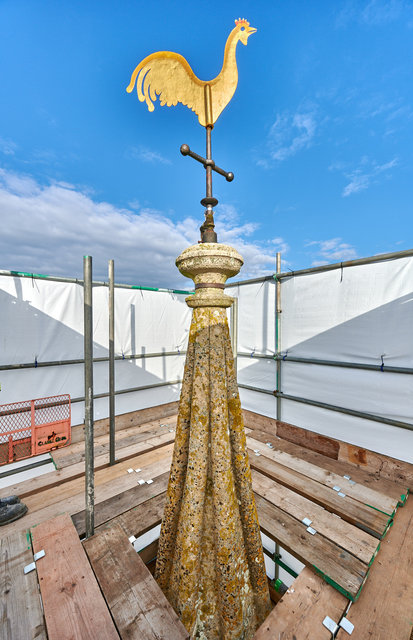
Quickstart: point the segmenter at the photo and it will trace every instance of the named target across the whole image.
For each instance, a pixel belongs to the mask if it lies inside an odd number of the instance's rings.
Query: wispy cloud
[[[347,197],[351,195],[367,189],[372,185],[378,183],[381,175],[388,179],[391,175],[391,169],[398,165],[399,161],[397,157],[385,163],[381,164],[371,160],[367,157],[363,157],[360,161],[358,166],[354,169],[349,170],[348,164],[339,162],[331,164],[329,169],[333,171],[337,170],[342,172],[345,177],[348,181],[342,192],[342,197]]]
[[[316,115],[314,110],[301,110],[294,113],[285,112],[278,114],[275,121],[270,129],[267,140],[268,155],[270,160],[279,161],[283,161],[302,150],[310,147],[313,143],[317,127]],[[264,158],[258,158],[257,164],[263,166],[268,166],[268,159]]]
[[[0,137],[0,152],[1,152],[6,155],[14,155],[17,149],[17,146],[15,142],[10,139],[5,139],[7,138]]]
[[[115,259],[117,280],[141,285],[190,287],[192,282],[181,277],[175,266],[175,259],[186,246],[198,243],[200,220],[188,218],[175,222],[162,212],[133,203],[135,209],[117,207],[109,203],[94,200],[89,191],[63,182],[43,185],[30,177],[0,169],[0,222],[2,229],[0,240],[1,267],[7,269],[76,277],[81,277],[83,254],[93,255],[94,261],[94,276],[99,279],[107,279],[107,261],[111,258]],[[255,242],[252,236],[258,225],[242,222],[242,217],[234,207],[220,205],[216,213],[217,230],[220,242],[229,243],[239,251],[245,260],[240,277],[247,278],[274,272],[274,254],[277,243],[283,244],[282,238],[275,238],[273,244]]]
[[[127,156],[130,158],[138,159],[148,163],[152,163],[155,164],[159,163],[164,164],[171,164],[171,161],[160,153],[152,149],[142,146],[134,147],[130,147],[127,151]]]
[[[304,246],[315,247],[316,250],[312,257],[312,266],[318,266],[331,263],[331,262],[351,260],[357,258],[357,253],[354,247],[347,243],[343,242],[342,238],[339,237],[321,241],[309,241]]]
[[[344,6],[339,12],[337,16],[336,23],[336,27],[346,27],[349,23],[356,22],[372,26],[379,26],[387,24],[406,17],[412,13],[412,7],[410,3],[405,0],[369,0],[363,2],[359,0],[347,0]]]

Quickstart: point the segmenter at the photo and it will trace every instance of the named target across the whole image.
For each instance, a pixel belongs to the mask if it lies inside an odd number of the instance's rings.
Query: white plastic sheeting
[[[0,365],[83,359],[83,288],[81,284],[0,275]],[[165,292],[121,288],[115,287],[115,356],[185,351],[190,319],[190,311],[185,302],[185,295]],[[0,404],[67,393],[74,397],[84,396],[83,364],[64,365],[0,371]],[[184,354],[134,360],[116,360],[115,365],[116,390],[152,385],[182,378]],[[123,413],[176,400],[179,396],[179,385],[171,385],[116,396],[116,414]],[[104,286],[93,286],[94,357],[108,357],[108,288]],[[94,394],[108,393],[108,362],[94,363]],[[108,397],[95,400],[95,419],[108,417]],[[84,403],[80,402],[72,404],[72,425],[83,423]]]
[[[413,257],[282,278],[281,287],[281,352],[286,359],[282,363],[282,389],[283,393],[413,424],[413,375],[385,372],[386,366],[413,368]],[[239,351],[249,353],[250,357],[238,357],[238,383],[270,390],[276,389],[276,365],[274,360],[254,359],[254,353],[274,354],[275,283],[267,281],[230,288],[227,293],[239,296]],[[284,421],[413,463],[413,431],[282,399],[281,417]],[[241,388],[241,396],[243,407],[272,417],[276,417],[276,399],[268,395]],[[371,371],[289,362],[288,357],[294,357],[383,365],[384,371]]]
[[[281,286],[281,351],[286,359],[282,363],[282,389],[284,393],[413,424],[413,375],[386,372],[386,366],[413,368],[413,258],[404,257],[381,262],[283,278]],[[83,358],[83,288],[80,284],[0,275],[0,365]],[[115,354],[121,356],[186,350],[190,313],[183,294],[118,288],[115,292]],[[238,298],[238,351],[247,355],[238,357],[238,383],[273,391],[276,387],[275,334],[275,279],[264,282],[230,286],[227,291]],[[413,431],[282,399],[281,419],[299,426],[401,459],[413,462]],[[0,371],[0,403],[65,393],[75,397],[83,396],[83,364]],[[136,360],[118,360],[115,365],[117,390],[152,385],[181,378],[184,364],[183,354]],[[116,396],[116,414],[122,413],[175,400],[179,398],[179,385],[170,385]],[[108,288],[94,285],[94,357],[108,357]],[[240,388],[243,407],[276,418],[276,400],[274,396]],[[369,371],[290,362],[291,356],[329,360],[384,365],[384,371]],[[108,392],[108,362],[94,364],[94,394]],[[108,398],[95,400],[95,419],[108,417]],[[84,403],[74,403],[72,424],[83,423]],[[256,358],[257,353],[267,355],[266,359]]]

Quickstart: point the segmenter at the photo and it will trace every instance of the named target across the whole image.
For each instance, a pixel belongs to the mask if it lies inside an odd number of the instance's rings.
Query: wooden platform
[[[84,452],[81,440],[55,453],[56,472],[7,488],[7,494],[18,493],[30,509],[25,517],[1,529],[1,579],[5,610],[0,638],[172,638],[185,638],[187,634],[144,565],[156,556],[156,541],[137,555],[128,537],[138,537],[161,522],[173,445],[176,416],[163,416],[160,406],[157,418],[142,424],[142,416],[117,433],[117,465],[109,467],[107,435],[97,436],[95,444],[95,535],[82,544],[78,536],[84,536]],[[328,614],[337,624],[353,600],[347,616],[356,626],[351,638],[409,640],[413,622],[413,582],[410,578],[413,561],[413,499],[408,499],[408,488],[413,486],[413,466],[342,443],[245,411],[253,484],[262,531],[307,565],[256,634],[256,639],[320,639],[332,637],[322,623]],[[37,570],[24,576],[22,568],[32,560],[32,551],[45,550],[45,556],[37,561]],[[302,520],[311,519],[312,534]],[[341,629],[336,637],[343,640],[347,634]],[[45,615],[40,608],[39,588]]]

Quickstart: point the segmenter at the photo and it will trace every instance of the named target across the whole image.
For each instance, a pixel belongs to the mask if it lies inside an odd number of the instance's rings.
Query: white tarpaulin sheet
[[[281,288],[281,352],[286,359],[282,363],[282,392],[287,394],[413,424],[413,375],[386,372],[386,366],[413,368],[413,258],[399,258],[387,261],[283,278]],[[276,366],[273,360],[256,359],[253,353],[274,353],[275,285],[269,281],[230,288],[228,293],[240,296],[239,351],[249,353],[250,357],[238,357],[238,383],[270,390],[276,389]],[[282,399],[281,420],[336,438],[408,461],[413,463],[413,431]],[[271,395],[240,389],[243,407],[275,418],[277,401]],[[383,366],[383,372],[288,362],[289,357],[306,358]],[[264,327],[271,328],[266,338]],[[265,299],[272,304],[262,304]]]
[[[84,346],[83,337],[83,288],[81,284],[0,275],[0,365],[28,363],[38,364],[35,368],[0,371],[0,404],[67,393],[73,398],[84,396],[83,364],[69,364],[45,367],[39,366],[44,362],[82,359]],[[191,312],[185,302],[185,295],[165,292],[121,288],[115,287],[115,356],[185,351]],[[115,364],[116,390],[157,384],[182,378],[184,354],[132,360],[117,360]],[[179,396],[179,385],[172,385],[116,396],[116,414],[177,400]],[[108,357],[108,288],[104,286],[93,286],[93,314],[94,358]],[[94,363],[94,394],[108,393],[108,362]],[[102,398],[95,401],[95,419],[108,417],[108,398]],[[80,402],[72,404],[72,425],[84,422],[84,403]]]
[[[413,368],[413,258],[399,258],[388,261],[284,278],[281,287],[281,315],[282,391],[287,394],[413,424],[413,375],[386,372],[386,366]],[[83,358],[83,287],[78,284],[0,275],[0,365]],[[182,294],[115,288],[115,352],[117,356],[185,351],[191,315]],[[276,388],[275,281],[231,286],[226,292],[238,298],[238,352],[238,383],[271,391]],[[413,431],[282,399],[281,420],[370,449],[413,462]],[[83,396],[83,364],[0,371],[0,404],[67,392],[74,398]],[[184,354],[116,362],[116,390],[157,384],[182,378]],[[116,396],[116,414],[177,400],[179,396],[179,385],[170,385]],[[94,357],[108,357],[108,288],[96,285],[93,290],[94,308]],[[274,396],[240,388],[242,404],[247,409],[276,418],[276,400]],[[290,362],[293,357],[383,365],[383,371],[370,371]],[[94,364],[94,394],[108,392],[108,362]],[[108,398],[95,401],[95,419],[108,417]],[[83,402],[73,404],[73,425],[83,422]]]

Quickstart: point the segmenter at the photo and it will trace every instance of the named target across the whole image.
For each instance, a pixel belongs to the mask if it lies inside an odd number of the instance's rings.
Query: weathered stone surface
[[[251,484],[251,477],[241,410],[225,309],[226,302],[224,298],[221,306],[200,306],[194,308],[178,416],[175,445],[160,539],[156,572],[158,582],[193,638],[208,640],[249,640],[271,610],[257,514]],[[211,264],[207,264],[205,245],[201,245],[203,270],[209,269],[207,278],[211,277]],[[202,289],[202,301],[206,301],[205,291],[211,291],[211,298],[216,299],[216,289]],[[190,270],[192,274],[197,266],[196,259]],[[220,245],[210,245],[212,253]],[[221,272],[229,267],[221,263]],[[211,262],[216,262],[216,251]],[[219,257],[228,261],[228,255]]]
[[[196,290],[196,294],[185,299],[188,305],[193,308],[204,306],[217,307],[230,307],[234,299],[224,294],[222,290],[213,287],[209,288],[204,286],[210,283],[224,286],[227,279],[237,274],[243,264],[243,260],[240,254],[230,246],[216,243],[202,243],[186,248],[177,259],[175,263],[182,274],[193,279],[195,286],[203,284],[203,288]]]

